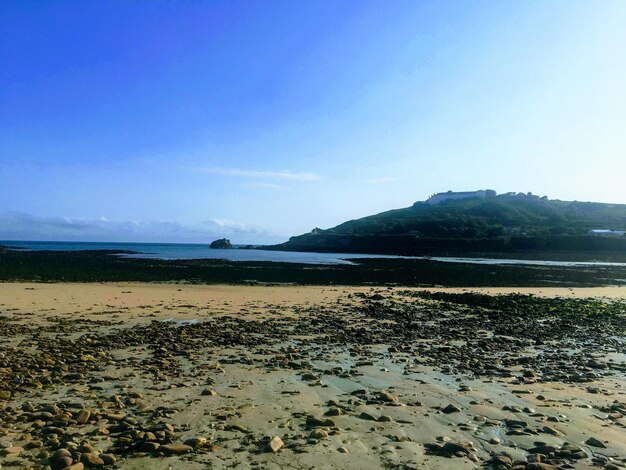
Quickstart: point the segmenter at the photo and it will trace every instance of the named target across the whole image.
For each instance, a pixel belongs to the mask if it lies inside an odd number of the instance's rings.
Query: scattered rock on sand
[[[461,408],[453,404],[450,404],[441,410],[441,411],[446,414],[461,412]]]
[[[284,443],[280,437],[276,436],[275,435],[267,444],[266,449],[271,452],[278,452],[284,445]]]
[[[193,451],[193,448],[189,445],[177,443],[173,443],[171,444],[167,444],[160,446],[159,450],[163,452],[168,455],[179,455],[189,453]]]
[[[603,442],[598,439],[594,437],[591,437],[585,441],[586,444],[593,447],[604,448],[606,448],[606,446]]]

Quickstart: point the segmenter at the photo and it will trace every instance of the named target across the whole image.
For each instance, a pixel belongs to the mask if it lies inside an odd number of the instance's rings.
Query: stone
[[[13,456],[18,455],[25,450],[24,449],[23,447],[16,446],[12,446],[10,447],[0,449],[0,455],[5,456]]]
[[[280,437],[276,436],[275,436],[267,443],[266,450],[274,453],[279,451],[284,445],[284,443]]]
[[[63,457],[59,457],[53,461],[51,466],[53,470],[59,470],[67,468],[71,466],[73,462],[73,460],[71,456],[61,456]]]
[[[390,393],[386,391],[381,391],[376,394],[379,400],[389,403],[396,402],[398,401],[398,398]]]
[[[177,443],[171,443],[173,444],[168,444],[160,446],[159,450],[163,452],[168,455],[178,455],[185,454],[189,453],[193,451],[192,447],[188,445]]]
[[[344,412],[341,408],[337,407],[332,407],[324,414],[327,416],[339,416],[344,414]]]
[[[185,441],[184,444],[189,446],[195,449],[198,449],[206,446],[207,444],[207,439],[202,437],[198,437],[196,438],[191,438]]]
[[[444,454],[449,455],[455,455],[461,453],[465,455],[470,453],[470,446],[459,443],[451,442],[446,442],[443,446],[442,450]]]
[[[336,450],[340,453],[348,454],[349,452],[349,450],[345,447],[340,447]]]
[[[542,432],[553,435],[558,435],[561,433],[555,429],[549,426],[545,426],[542,428]]]
[[[547,463],[537,462],[531,462],[533,463],[529,463],[526,467],[526,470],[557,470],[560,468],[559,467]]]
[[[97,455],[93,453],[85,453],[81,455],[81,461],[87,468],[96,467],[104,466],[104,461]]]
[[[443,413],[448,414],[458,412],[462,411],[460,410],[462,409],[457,406],[452,404],[450,404],[443,408],[442,411]]]
[[[606,445],[601,441],[594,437],[591,437],[585,441],[586,444],[593,447],[606,448]]]
[[[306,423],[307,427],[334,427],[335,425],[334,421],[332,419],[313,416],[309,416],[307,419]]]
[[[54,460],[58,459],[62,457],[67,457],[71,458],[73,456],[72,455],[69,450],[65,449],[66,448],[62,448],[55,451],[52,455],[52,459]]]
[[[80,410],[76,417],[76,420],[78,424],[85,424],[88,422],[91,415],[90,411],[88,410],[82,409],[84,410]]]
[[[161,446],[160,443],[156,442],[149,441],[145,441],[140,444],[139,449],[142,452],[148,452],[148,453],[157,451]]]
[[[364,411],[359,415],[359,417],[360,419],[372,421],[378,421],[379,418],[376,416],[368,412]]]
[[[100,457],[103,461],[105,465],[113,465],[115,464],[117,460],[115,456],[111,454],[101,454]]]
[[[323,439],[328,437],[328,431],[327,431],[323,429],[315,429],[310,433],[310,437],[316,439]]]

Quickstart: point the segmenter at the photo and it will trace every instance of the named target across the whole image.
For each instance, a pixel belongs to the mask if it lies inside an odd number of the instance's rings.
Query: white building
[[[588,232],[589,235],[604,236],[624,236],[626,233],[626,231],[615,230],[605,229],[593,229]]]

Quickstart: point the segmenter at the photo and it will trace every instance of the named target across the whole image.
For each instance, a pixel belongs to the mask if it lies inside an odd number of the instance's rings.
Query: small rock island
[[[232,249],[233,247],[229,239],[224,238],[213,241],[210,245],[210,249]]]

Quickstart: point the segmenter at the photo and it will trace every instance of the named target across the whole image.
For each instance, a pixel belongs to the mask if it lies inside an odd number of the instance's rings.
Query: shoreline
[[[626,285],[626,266],[597,265],[569,266],[459,263],[443,262],[431,259],[402,259],[364,258],[356,260],[358,264],[315,265],[280,262],[235,262],[212,259],[200,260],[166,260],[109,256],[108,252],[84,252],[16,251],[0,251],[0,281],[120,282],[124,281],[147,282],[185,282],[197,284],[275,284],[290,283],[300,285],[345,285],[362,286],[393,285],[411,287],[546,287],[550,286],[569,287],[591,287],[613,285]]]

